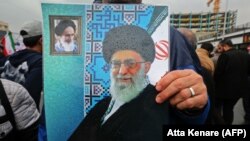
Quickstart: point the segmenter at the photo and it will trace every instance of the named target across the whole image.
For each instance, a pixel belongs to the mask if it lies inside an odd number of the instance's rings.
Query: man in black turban
[[[56,25],[55,30],[55,34],[57,35],[58,39],[58,40],[55,45],[55,50],[57,53],[61,53],[70,52],[77,53],[78,51],[77,43],[76,43],[75,39],[76,31],[76,27],[75,23],[71,20],[65,19],[67,20],[62,20]]]
[[[162,127],[164,124],[168,124],[175,119],[174,114],[172,114],[170,118],[169,104],[168,103],[158,104],[154,101],[157,93],[155,87],[147,83],[146,74],[150,68],[151,63],[154,59],[155,55],[154,43],[150,35],[143,29],[137,26],[127,25],[111,29],[106,35],[103,42],[103,54],[105,61],[111,65],[111,82],[110,91],[111,97],[108,97],[97,103],[70,138],[73,141],[83,140],[90,141],[121,141],[119,140],[128,141],[136,141],[140,140],[147,141],[160,141],[162,138]]]

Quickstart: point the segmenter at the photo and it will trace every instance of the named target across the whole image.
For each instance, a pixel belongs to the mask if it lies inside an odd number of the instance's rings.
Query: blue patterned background
[[[89,110],[99,101],[109,94],[110,76],[109,67],[104,60],[102,56],[102,41],[104,38],[106,32],[108,32],[111,28],[119,26],[128,24],[137,25],[147,30],[150,19],[153,12],[154,8],[150,6],[140,5],[96,5],[92,6],[86,6],[87,14],[87,29],[86,44],[87,44],[85,52],[87,57],[85,61],[86,65],[85,76],[85,87],[84,102],[85,116]]]
[[[44,42],[44,49],[43,53],[44,59],[44,87],[45,103],[46,122],[48,138],[49,141],[66,141],[83,118],[84,113],[83,108],[84,81],[84,58],[83,54],[79,56],[50,56],[50,34],[49,15],[76,16],[81,16],[84,21],[85,17],[85,6],[81,5],[74,5],[52,4],[42,4],[43,20],[43,30],[44,34],[43,38]],[[82,53],[85,53],[84,45],[84,37],[82,42]],[[85,22],[82,22],[82,31],[86,28]],[[86,36],[84,31],[82,37]]]
[[[153,12],[159,7],[143,5],[83,5],[49,4],[42,4],[44,35],[43,37],[44,41],[44,83],[45,105],[48,139],[50,141],[63,141],[68,139],[68,138],[93,106],[100,100],[109,95],[110,76],[109,65],[104,60],[102,54],[102,41],[104,38],[106,32],[113,27],[130,24],[139,26],[147,30],[150,26],[152,27],[152,19],[160,15],[153,15]],[[82,16],[82,54],[79,56],[54,56],[50,55],[50,38],[49,17],[50,15],[77,16]]]

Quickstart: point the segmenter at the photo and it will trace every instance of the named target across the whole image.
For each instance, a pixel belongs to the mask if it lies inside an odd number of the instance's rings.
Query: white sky
[[[1,11],[0,16],[0,21],[3,21],[9,24],[10,30],[17,33],[19,32],[20,28],[25,21],[34,20],[32,19],[42,20],[42,16],[40,3],[43,2],[67,3],[92,3],[93,0],[0,0],[0,7]],[[182,13],[188,13],[193,12],[191,13],[206,12],[211,12],[213,7],[213,3],[208,8],[206,4],[208,0],[143,0],[144,3],[149,4],[169,4],[171,7],[171,12],[177,13],[181,12]],[[250,22],[250,0],[221,0],[221,5],[220,11],[225,11],[226,7],[226,1],[228,1],[228,10],[238,10],[237,16],[237,20],[236,25],[240,25],[245,23]]]

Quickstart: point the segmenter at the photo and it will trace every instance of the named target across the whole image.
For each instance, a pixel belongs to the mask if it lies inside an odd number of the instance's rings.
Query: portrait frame
[[[50,55],[65,56],[72,56],[70,55],[76,56],[74,55],[78,56],[81,55],[82,51],[82,17],[80,16],[65,16],[55,15],[51,15],[49,16],[50,36]],[[76,27],[75,32],[73,43],[76,47],[77,49],[73,51],[60,51],[60,52],[55,49],[57,47],[55,47],[57,43],[59,40],[60,36],[57,35],[55,30],[57,25],[61,22],[59,21],[63,21],[64,20],[68,20],[73,21]]]

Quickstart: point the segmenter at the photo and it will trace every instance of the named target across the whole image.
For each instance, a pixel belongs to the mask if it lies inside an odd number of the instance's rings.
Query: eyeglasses
[[[129,69],[132,69],[136,67],[138,63],[146,63],[144,62],[136,62],[136,61],[132,59],[128,59],[126,60],[125,60],[122,62],[118,60],[112,60],[110,63],[112,68],[115,69],[120,69],[122,63],[123,64],[125,64],[123,65]]]

